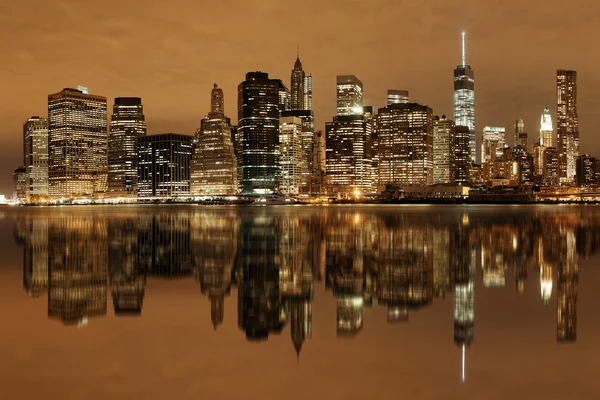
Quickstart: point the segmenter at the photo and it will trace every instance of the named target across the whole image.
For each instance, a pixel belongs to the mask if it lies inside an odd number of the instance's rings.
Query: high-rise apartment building
[[[344,75],[342,76],[337,76],[336,82],[337,98],[337,115],[341,116],[344,115],[351,115],[362,114],[363,110],[363,85],[361,81],[353,75]]]
[[[497,127],[487,126],[483,128],[481,151],[481,157],[482,163],[494,161],[497,157],[501,157],[506,147],[506,137],[505,139],[506,129],[503,127]]]
[[[107,175],[108,167],[107,146],[108,142],[107,125],[107,104],[106,97],[89,94],[87,88],[81,86],[77,89],[66,88],[59,92],[48,96],[48,138],[49,154],[48,158],[49,180],[49,196],[56,199],[98,196],[103,196],[107,189]]]
[[[219,195],[237,193],[237,159],[236,159],[229,120],[224,113],[224,100],[223,91],[215,84],[211,93],[211,112],[201,120],[201,125],[193,141],[193,151],[190,170],[190,194],[197,195],[215,194]]]
[[[409,92],[406,90],[388,90],[387,93],[387,105],[402,103],[408,103],[409,101]]]
[[[528,136],[524,129],[525,125],[523,119],[517,119],[516,124],[515,122],[514,141],[514,147],[521,147],[524,149],[528,148],[527,147],[527,136]]]
[[[443,115],[441,118],[438,116],[433,116],[433,183],[451,183],[455,182],[456,175],[455,166],[455,128],[454,121]]]
[[[26,191],[25,195],[27,201],[34,201],[42,199],[48,196],[48,120],[37,116],[33,116],[26,121],[23,126],[24,156],[24,165],[26,169]]]
[[[280,93],[281,81],[276,79],[269,79],[268,73],[258,72],[251,72],[246,75],[246,80],[238,85],[238,135],[239,139],[237,145],[239,149],[238,156],[240,178],[243,193],[254,194],[272,193],[275,191],[279,164],[279,131]]]
[[[455,125],[455,152],[454,156],[455,160],[455,182],[465,185],[470,183],[470,174],[472,163],[470,141],[471,136],[469,128],[466,126]]]
[[[462,32],[462,64],[458,66],[454,71],[454,118],[456,126],[466,126],[469,130],[469,142],[471,163],[476,163],[476,157],[475,108],[474,73],[470,66],[466,64],[465,32]]]
[[[577,104],[577,72],[570,70],[557,70],[557,148],[559,156],[559,168],[560,184],[567,184],[573,183],[576,171],[576,160],[579,155],[579,134]]]
[[[295,195],[300,193],[302,182],[302,166],[303,162],[302,145],[302,122],[300,118],[292,116],[280,117],[279,148],[279,192],[284,194]]]
[[[108,195],[116,197],[137,197],[138,158],[137,151],[138,138],[146,136],[146,126],[141,99],[136,97],[121,97],[115,99],[110,126],[110,133],[108,139]]]
[[[433,138],[432,111],[429,107],[415,103],[396,103],[380,109],[377,116],[378,158],[379,164],[379,184],[394,184],[406,186],[433,184]]]
[[[186,196],[190,194],[190,165],[192,149],[192,136],[168,133],[162,134],[145,136],[138,139],[138,197],[165,197]]]

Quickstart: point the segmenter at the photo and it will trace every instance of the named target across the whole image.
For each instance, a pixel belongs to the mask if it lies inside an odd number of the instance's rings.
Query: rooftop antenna
[[[297,42],[297,59],[299,59],[299,42]]]
[[[461,374],[462,382],[465,382],[466,378],[465,371],[466,357],[466,353],[465,344],[463,344],[462,347],[462,372]]]
[[[463,30],[462,35],[462,66],[465,66],[466,64],[466,57],[465,40],[465,36],[466,34]]]

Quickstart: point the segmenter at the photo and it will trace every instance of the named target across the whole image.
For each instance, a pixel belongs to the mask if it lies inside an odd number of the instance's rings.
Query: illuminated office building
[[[48,197],[48,120],[37,116],[33,116],[26,121],[23,126],[24,154],[24,165],[26,169],[26,201],[35,201]]]
[[[455,152],[454,156],[455,162],[455,182],[465,185],[470,183],[470,175],[472,163],[470,141],[470,131],[468,127],[456,125],[455,128]]]
[[[305,75],[304,80],[304,110],[312,110],[312,76],[310,73],[309,75]]]
[[[592,185],[596,183],[596,158],[586,154],[578,157],[576,163],[576,182],[577,186],[587,186]]]
[[[543,111],[541,118],[540,140],[540,144],[546,148],[553,147],[553,129],[552,118],[549,110],[547,106],[546,106]]]
[[[27,185],[27,168],[22,166],[15,169],[13,173],[13,195],[12,197],[13,201],[22,203],[26,201]]]
[[[408,103],[409,101],[409,92],[405,90],[388,90],[387,93],[387,105],[403,103]]]
[[[273,193],[276,188],[277,177],[279,162],[279,131],[280,93],[281,81],[269,78],[267,73],[259,72],[251,72],[246,75],[246,80],[238,85],[238,143],[239,151],[238,156],[239,170],[243,193],[256,194]]]
[[[138,166],[137,139],[146,135],[146,126],[141,99],[134,97],[115,98],[110,126],[110,133],[108,139],[108,195],[116,197],[137,197],[137,180]]]
[[[543,183],[546,185],[558,185],[559,183],[560,170],[559,165],[559,155],[557,149],[554,147],[545,148],[543,158],[543,174],[542,172]]]
[[[107,149],[108,140],[107,125],[107,102],[106,97],[89,94],[86,87],[75,89],[66,88],[59,92],[48,96],[48,140],[49,154],[48,159],[49,181],[49,196],[56,199],[98,196],[102,196],[106,193],[108,164]]]
[[[481,157],[482,163],[494,161],[497,158],[502,156],[506,147],[505,131],[505,127],[497,127],[487,126],[483,128],[481,151]]]
[[[138,197],[163,197],[186,196],[190,194],[190,165],[192,149],[192,136],[170,133],[140,137],[138,141]]]
[[[302,140],[302,121],[296,117],[281,117],[279,121],[280,125],[279,132],[279,139],[280,143],[279,154],[279,191],[284,194],[294,195],[299,194],[302,184],[302,169],[303,165]]]
[[[359,115],[363,113],[363,84],[358,78],[353,75],[344,75],[340,76],[337,76],[336,80],[337,102],[337,116],[350,115]]]
[[[378,158],[379,162],[379,183],[384,184],[394,184],[406,186],[419,185],[428,185],[433,183],[433,134],[432,111],[429,107],[415,103],[400,103],[390,105],[384,108],[380,108],[377,117]]]
[[[524,129],[524,123],[523,119],[518,119],[515,124],[514,141],[514,147],[521,147],[524,149],[528,148],[527,147],[527,136],[528,136]]]
[[[455,166],[455,128],[454,121],[443,115],[441,118],[437,116],[433,117],[433,183],[451,183],[455,182],[456,175]]]
[[[371,192],[374,188],[374,179],[370,154],[373,144],[373,123],[372,116],[367,113],[348,115],[335,115],[333,122],[326,123],[326,168],[327,174],[330,178],[335,192],[343,196],[353,196],[365,192]]]
[[[573,183],[576,172],[576,161],[579,154],[579,134],[577,104],[577,72],[569,70],[557,70],[557,148],[559,160],[559,175],[561,184],[568,184]]]
[[[229,120],[224,114],[224,102],[223,91],[215,84],[211,93],[211,112],[201,120],[201,125],[194,138],[190,171],[190,194],[197,195],[215,194],[219,195],[237,193],[237,164]]]
[[[476,163],[476,157],[475,108],[474,73],[470,66],[466,64],[465,32],[462,32],[462,64],[458,66],[454,71],[454,118],[456,126],[466,126],[469,130],[469,143],[471,163]]]
[[[107,224],[105,219],[96,215],[73,216],[50,219],[48,226],[48,268],[49,272],[48,303],[48,318],[57,319],[65,325],[73,325],[86,326],[89,318],[106,315],[107,309],[107,285],[108,277]]]
[[[289,111],[284,111],[280,113],[280,118],[295,118],[300,120],[301,124],[301,146],[302,156],[301,165],[302,185],[301,192],[306,193],[310,192],[311,176],[313,172],[313,161],[314,157],[313,152],[314,134],[314,113],[310,110],[293,110]]]

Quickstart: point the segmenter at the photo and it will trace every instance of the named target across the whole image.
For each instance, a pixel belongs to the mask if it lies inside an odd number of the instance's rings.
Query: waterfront
[[[596,311],[599,270],[600,208],[593,206],[526,205],[517,206],[433,205],[245,206],[147,205],[137,206],[20,207],[3,209],[0,227],[3,233],[0,312],[4,319],[1,330],[0,399],[35,398],[41,393],[49,399],[112,398],[321,398],[325,399],[452,398],[597,398],[600,390],[594,375],[598,368],[600,317]]]

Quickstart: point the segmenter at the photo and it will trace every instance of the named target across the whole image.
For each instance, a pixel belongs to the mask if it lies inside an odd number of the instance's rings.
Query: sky
[[[67,87],[88,86],[90,93],[107,96],[110,109],[116,96],[142,97],[149,134],[171,132],[192,134],[210,108],[210,91],[214,82],[224,89],[226,114],[237,120],[237,87],[247,72],[261,70],[289,84],[298,42],[305,72],[313,74],[313,101],[317,130],[335,115],[335,75],[354,74],[364,82],[365,105],[384,106],[387,89],[408,89],[412,100],[431,106],[435,114],[452,116],[453,69],[461,62],[460,33],[467,31],[467,62],[474,69],[476,84],[476,127],[479,141],[484,125],[507,127],[507,143],[511,145],[514,120],[524,118],[530,145],[538,134],[540,115],[546,103],[556,117],[555,69],[577,69],[581,152],[600,155],[600,141],[595,139],[596,111],[600,103],[600,76],[596,73],[600,60],[596,41],[600,34],[600,4],[594,0],[484,0],[458,3],[445,0],[259,0],[168,1],[142,0],[87,2],[76,0],[25,0],[0,2],[0,88],[4,94],[0,99],[0,194],[12,194],[12,170],[22,164],[22,123],[32,115],[47,116],[47,95]]]

